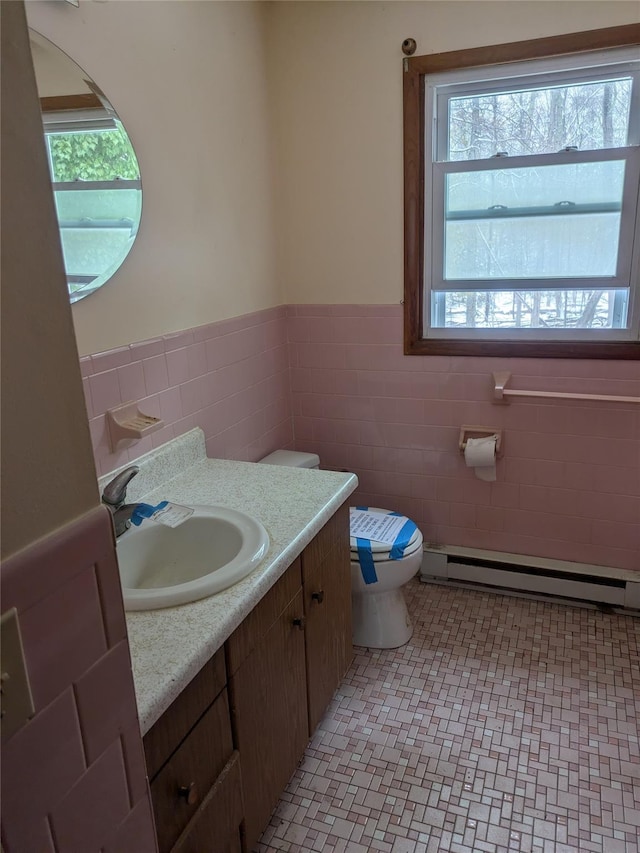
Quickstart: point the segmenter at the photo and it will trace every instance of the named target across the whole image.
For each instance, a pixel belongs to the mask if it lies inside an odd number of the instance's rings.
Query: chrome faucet
[[[102,496],[102,502],[106,504],[112,514],[116,538],[120,537],[130,526],[132,514],[140,504],[136,503],[129,504],[125,503],[127,487],[132,478],[138,474],[139,466],[133,465],[123,470],[111,481],[105,486]]]

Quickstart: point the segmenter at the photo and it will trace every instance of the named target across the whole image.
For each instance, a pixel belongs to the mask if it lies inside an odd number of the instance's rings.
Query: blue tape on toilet
[[[362,576],[365,584],[375,583],[378,579],[375,569],[375,564],[370,540],[358,538],[356,540],[358,555]],[[408,518],[395,540],[389,554],[389,560],[400,560],[404,556],[404,552],[417,528],[416,524]],[[369,507],[357,505],[356,510],[368,511]],[[399,517],[402,513],[392,512],[388,514]]]
[[[150,518],[157,511],[164,508],[168,503],[167,501],[163,501],[156,506],[152,506],[147,504],[138,504],[131,516],[131,521],[134,526],[140,526],[144,519]]]
[[[409,519],[407,520],[401,529],[393,545],[389,555],[391,560],[400,560],[404,556],[404,552],[415,532],[417,528],[415,523]]]
[[[357,538],[356,540],[357,544],[358,556],[363,579],[366,584],[376,583],[378,579],[375,569],[375,565],[372,552],[370,540]]]

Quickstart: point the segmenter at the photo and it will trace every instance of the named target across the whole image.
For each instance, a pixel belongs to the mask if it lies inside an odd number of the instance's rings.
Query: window
[[[105,282],[123,262],[136,237],[141,215],[141,185],[138,164],[130,141],[120,121],[102,108],[43,113],[45,137],[71,303],[91,293]]]
[[[640,170],[640,62],[637,49],[640,27],[632,26],[405,60],[404,87],[405,133],[405,350],[409,354],[515,355],[638,358],[640,354],[640,237],[638,233]]]

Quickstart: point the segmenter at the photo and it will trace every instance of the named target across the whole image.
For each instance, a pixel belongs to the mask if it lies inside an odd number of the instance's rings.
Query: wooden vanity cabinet
[[[234,749],[229,710],[224,654],[221,649],[190,683],[143,739],[156,825],[160,853],[237,853],[240,849],[240,832],[243,814],[239,756]]]
[[[333,696],[336,689],[344,677],[353,659],[349,524],[349,511],[346,503],[332,517],[302,553],[302,572],[306,621],[305,636],[309,737],[314,732]]]
[[[308,742],[352,660],[349,530],[348,506],[341,507],[211,659],[143,739],[161,853],[250,853],[265,829],[280,796],[301,759]]]
[[[352,661],[351,593],[348,506],[343,505],[228,640],[225,648],[234,734],[241,761],[245,810],[245,853],[252,850],[266,826],[282,792],[302,757],[306,746]]]
[[[281,793],[302,757],[308,741],[303,595],[301,584],[301,562],[298,558],[231,636],[225,645],[234,733],[242,768],[245,828],[244,851],[252,850],[267,825]]]

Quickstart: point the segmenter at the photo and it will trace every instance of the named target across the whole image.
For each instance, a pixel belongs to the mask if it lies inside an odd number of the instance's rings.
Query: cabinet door
[[[314,732],[353,658],[350,557],[348,508],[344,505],[303,552],[302,559],[306,622],[306,652],[309,730],[310,737]]]
[[[281,794],[302,756],[308,740],[302,590],[294,597],[259,641],[229,681],[229,687],[236,742],[240,755],[245,813],[245,851],[251,851],[265,828]]]
[[[193,818],[172,849],[170,853],[241,853],[240,828],[243,816],[242,793],[240,774],[240,765],[238,752],[234,751],[231,758],[207,795]]]
[[[219,696],[153,780],[150,785],[155,816],[160,853],[165,853],[170,850],[197,810],[231,756],[233,751],[232,735],[230,726],[227,693],[226,688]]]

